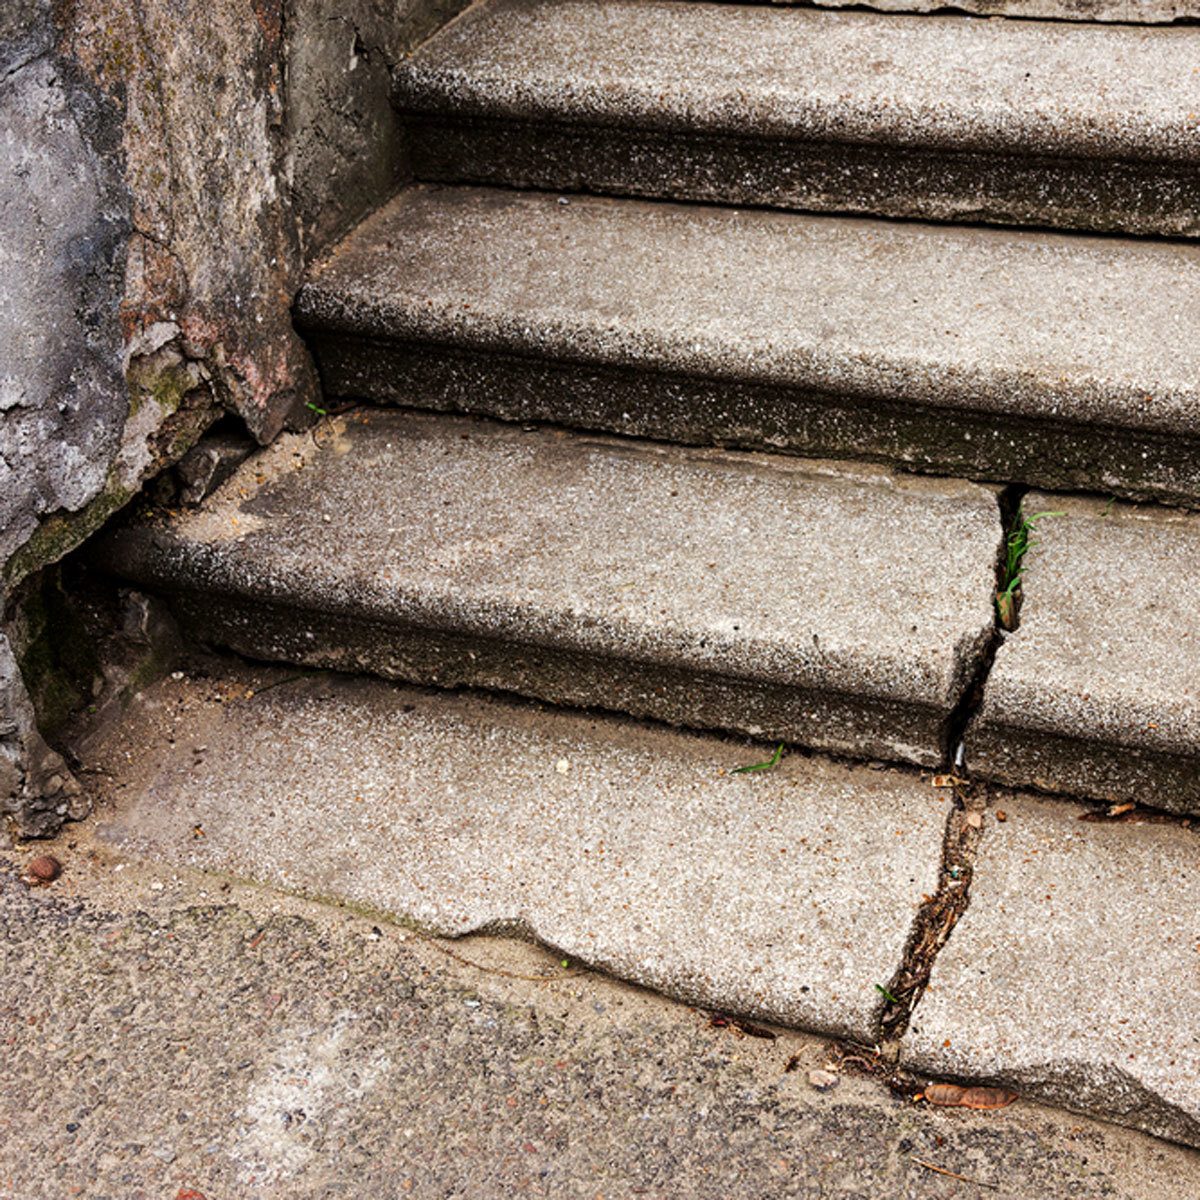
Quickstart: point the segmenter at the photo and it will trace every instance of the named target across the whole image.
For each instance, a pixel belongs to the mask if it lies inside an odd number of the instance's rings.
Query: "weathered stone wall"
[[[290,306],[306,252],[316,253],[404,181],[403,149],[388,101],[390,64],[466,2],[460,0],[6,0],[0,6],[0,605],[7,620],[20,581],[73,549],[165,466],[179,459],[221,412],[235,412],[262,443],[304,420],[319,395],[313,365],[291,325]],[[18,665],[22,657],[19,620],[0,627],[0,809],[24,832],[45,832],[79,805],[64,765],[40,738]]]
[[[409,170],[399,122],[390,100],[392,67],[409,51],[465,7],[471,0],[289,0],[287,52],[287,139],[289,151],[289,177],[303,249],[307,258],[319,254],[403,182]]]

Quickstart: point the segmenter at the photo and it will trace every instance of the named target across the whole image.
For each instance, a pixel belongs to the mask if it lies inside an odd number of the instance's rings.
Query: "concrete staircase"
[[[863,1040],[889,1040],[902,1060],[938,1076],[996,1081],[1200,1146],[1200,1041],[1200,993],[1177,982],[1196,967],[1190,921],[1200,899],[1194,835],[1164,814],[1200,814],[1200,605],[1200,321],[1200,31],[656,0],[481,0],[396,72],[419,182],[368,218],[312,273],[295,306],[331,403],[357,406],[257,455],[197,510],[147,515],[108,536],[100,560],[124,578],[165,595],[193,635],[247,657],[444,689],[479,688],[607,715],[587,716],[326,677],[273,676],[267,706],[207,712],[217,771],[201,778],[172,735],[118,841],[381,909],[444,933],[509,926],[677,996]],[[995,601],[1013,523],[1045,512],[1025,561],[1018,627],[1002,628]],[[1120,913],[1162,935],[1110,946],[1125,927],[1094,922],[1101,876],[1130,879]],[[1079,826],[1079,800],[1156,808],[1158,825]],[[394,864],[363,882],[345,869],[345,830]],[[198,822],[222,834],[181,852],[183,829]],[[1022,1027],[1006,1029],[1005,988],[1018,995]],[[1171,887],[1149,886],[1156,861],[1179,873]],[[275,829],[269,852],[246,850],[258,827]],[[782,775],[769,765],[775,743],[795,748]],[[665,896],[676,863],[687,904]],[[276,813],[309,831],[292,846]],[[632,727],[628,716],[706,733]],[[597,866],[607,837],[620,869]],[[1080,992],[1129,1002],[1078,1005]]]

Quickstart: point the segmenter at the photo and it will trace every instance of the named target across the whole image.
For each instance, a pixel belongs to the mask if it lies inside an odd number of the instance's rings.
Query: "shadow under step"
[[[1200,2],[1196,0],[952,0],[873,0],[864,5],[861,0],[737,0],[737,2],[779,5],[808,5],[813,3],[822,8],[863,7],[882,12],[910,13],[963,12],[983,16],[1099,22],[1125,22],[1133,24],[1158,24],[1200,18]]]
[[[1200,497],[1200,248],[1181,244],[902,223],[427,185],[404,192],[358,227],[313,274],[297,298],[297,317],[317,357],[327,395],[560,424],[684,442],[734,444],[820,456],[882,460],[925,471],[1189,503]]]
[[[100,543],[99,562],[139,585],[164,591],[191,633],[256,659],[329,667],[444,687],[479,686],[574,706],[606,708],[686,726],[719,728],[860,757],[936,765],[943,759],[950,720],[992,635],[994,570],[1003,531],[994,492],[962,481],[895,477],[883,470],[584,437],[455,418],[365,410],[324,424],[312,435],[289,436],[249,462],[196,512],[129,525]]]
[[[483,0],[397,67],[395,100],[406,120],[417,178],[936,219],[1185,236],[1200,234],[1200,127],[1195,96],[1197,29],[974,20],[957,15],[927,17],[655,0]]]

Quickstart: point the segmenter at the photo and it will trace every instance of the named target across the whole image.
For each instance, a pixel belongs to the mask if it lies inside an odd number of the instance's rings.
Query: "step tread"
[[[956,16],[909,17],[875,13],[653,0],[483,0],[399,66],[397,100],[408,111],[604,124],[997,151],[1200,162],[1200,111],[1196,103],[1200,33],[1189,27],[1147,27],[976,20]]]
[[[769,753],[767,748],[475,696],[433,693],[361,679],[318,675],[281,684],[286,671],[236,673],[160,683],[135,707],[121,730],[89,746],[89,762],[112,768],[125,783],[119,814],[101,830],[107,842],[178,865],[205,868],[416,922],[439,937],[506,928],[535,936],[569,958],[700,1005],[872,1042],[877,1034],[884,987],[897,970],[922,896],[936,890],[949,797],[912,772],[878,771],[790,755],[770,774],[731,776],[729,769]],[[137,769],[131,771],[124,747],[137,746]]]
[[[563,204],[551,195],[472,188],[419,187],[405,192],[362,224],[312,277],[298,296],[298,317],[309,330],[352,333],[371,338],[422,341],[809,389],[820,393],[951,409],[1194,435],[1200,422],[1200,248],[1185,245],[576,197]]]
[[[290,647],[276,654],[273,638],[254,628],[261,658],[304,654],[305,641],[336,640],[339,618],[367,621],[375,630],[385,673],[392,644],[403,645],[408,626],[604,662],[728,682],[722,725],[747,730],[738,689],[750,685],[897,705],[926,713],[933,727],[950,715],[991,632],[994,567],[1001,531],[995,495],[977,484],[893,476],[885,471],[595,438],[449,417],[366,411],[326,427],[317,439],[292,438],[250,461],[199,512],[134,526],[111,537],[102,553],[111,565],[145,584],[212,595],[202,608],[230,595],[296,610],[277,633]],[[890,747],[901,758],[936,764],[941,753],[936,734],[922,745]],[[686,690],[667,718],[691,724]],[[516,650],[507,651],[493,685],[502,687]],[[606,706],[603,690],[583,702]],[[821,745],[818,712],[810,736]]]
[[[1022,502],[1025,513],[1058,512],[1039,521],[1034,544],[1026,556],[1019,629],[1007,636],[995,658],[979,718],[966,740],[971,767],[992,778],[1113,801],[1131,801],[1182,812],[1200,812],[1200,621],[1194,597],[1200,572],[1200,515],[1036,492]]]
[[[1082,823],[1078,808],[1055,800],[1002,796],[996,802],[1006,819],[1001,823],[988,814],[971,881],[970,904],[939,956],[902,1048],[900,1059],[910,1067],[938,1075],[1007,1084],[1027,1098],[1092,1113],[1194,1146],[1200,1145],[1200,993],[1180,982],[1196,976],[1196,914],[1200,899],[1195,833],[1170,825]]]

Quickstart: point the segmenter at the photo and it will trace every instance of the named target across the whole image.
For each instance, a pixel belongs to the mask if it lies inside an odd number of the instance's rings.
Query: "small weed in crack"
[[[1018,511],[1006,537],[1004,555],[996,601],[998,618],[1004,629],[1015,630],[1021,580],[1024,572],[1024,561],[1029,550],[1037,543],[1034,534],[1038,523],[1047,518],[1064,516],[1062,512],[1044,511],[1027,515]]]

